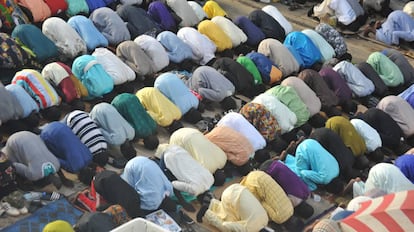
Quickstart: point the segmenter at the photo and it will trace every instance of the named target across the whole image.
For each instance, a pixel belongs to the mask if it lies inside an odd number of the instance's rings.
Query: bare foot
[[[283,152],[282,150],[280,157],[279,155],[279,160],[282,161],[283,161],[287,158],[286,157],[288,154],[285,149]]]

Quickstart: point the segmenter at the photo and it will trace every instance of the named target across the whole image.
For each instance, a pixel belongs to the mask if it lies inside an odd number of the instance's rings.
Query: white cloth
[[[194,11],[196,15],[200,21],[204,19],[205,18],[207,18],[207,16],[204,10],[203,9],[197,2],[193,1],[187,1],[187,2],[191,7]]]
[[[46,35],[56,46],[61,54],[67,58],[71,59],[83,54],[86,54],[87,50],[86,44],[77,32],[68,24],[62,19],[57,17],[52,17],[45,20],[42,25],[42,33]]]
[[[193,54],[192,60],[200,65],[204,65],[208,63],[212,59],[215,57],[216,45],[206,36],[197,31],[195,28],[189,27],[183,27],[177,32],[177,36],[187,44],[191,47]]]
[[[247,37],[245,33],[237,26],[230,20],[222,16],[215,16],[210,20],[214,23],[218,25],[231,40],[232,42],[233,47],[236,47],[243,43],[247,42]]]
[[[264,138],[250,122],[239,113],[235,112],[230,112],[225,115],[221,118],[217,124],[217,126],[225,126],[229,127],[245,136],[250,142],[252,145],[255,151],[262,149],[266,146],[266,142]]]
[[[168,54],[162,44],[154,38],[148,35],[141,35],[134,39],[134,42],[136,42],[152,60],[154,65],[153,70],[155,72],[157,72],[169,65],[169,59]]]
[[[275,6],[271,5],[267,5],[263,7],[262,10],[271,16],[284,28],[285,32],[286,35],[292,31],[293,31],[293,29],[292,25],[282,14]]]
[[[197,25],[200,21],[193,9],[187,2],[187,0],[166,0],[167,5],[179,16],[182,20],[179,26],[184,27],[189,26],[193,26]]]
[[[177,145],[168,145],[164,152],[162,153],[166,168],[172,173],[177,180],[172,181],[173,187],[178,190],[190,193],[192,195],[196,196],[208,190],[212,186],[214,182],[214,178],[212,174],[190,155],[186,150],[181,147]]]
[[[44,78],[55,85],[55,86],[59,86],[60,82],[64,79],[68,77],[69,77],[69,73],[65,70],[63,66],[62,66],[56,62],[53,62],[48,64],[43,68],[41,73]]]
[[[271,112],[271,113],[276,119],[281,129],[281,134],[291,131],[294,127],[297,121],[297,118],[294,112],[293,112],[285,105],[278,100],[277,97],[267,93],[262,93],[254,98],[251,102],[256,103],[266,106],[264,107]]]
[[[106,72],[111,76],[113,80],[115,85],[119,85],[129,81],[133,81],[135,78],[135,72],[118,57],[116,55],[106,48],[96,48],[92,55],[95,56],[99,64],[101,64]]]
[[[364,139],[367,149],[368,153],[373,151],[377,148],[382,146],[382,141],[378,132],[372,127],[364,121],[360,119],[353,119],[351,120],[350,121],[352,125],[353,125],[360,136]]]
[[[314,6],[314,15],[317,17],[323,17],[325,14],[334,15],[338,18],[338,21],[345,25],[348,25],[353,22],[357,18],[356,14],[349,3],[345,0],[324,0],[323,2],[316,6]]]
[[[365,76],[356,66],[351,63],[347,61],[341,61],[333,67],[334,71],[338,72],[343,79],[347,82],[347,84],[355,95],[359,97],[364,97],[372,93],[375,89],[375,87],[372,81]]]
[[[365,183],[365,193],[374,189],[378,189],[383,191],[387,194],[414,189],[414,184],[402,173],[398,167],[392,164],[386,163],[379,163],[372,167],[369,172],[368,177]]]

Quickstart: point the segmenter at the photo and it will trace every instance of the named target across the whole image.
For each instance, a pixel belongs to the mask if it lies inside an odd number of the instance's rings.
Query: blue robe
[[[306,139],[298,145],[295,156],[289,155],[286,157],[285,164],[303,180],[307,185],[311,191],[317,190],[317,184],[326,185],[339,175],[339,167],[338,163],[334,157],[324,148],[315,140],[311,139]]]
[[[162,93],[178,107],[183,114],[187,113],[191,108],[198,109],[199,100],[197,98],[185,84],[181,79],[179,79],[177,75],[172,73],[164,73],[157,77],[154,83],[154,87],[158,89]]]
[[[155,210],[159,208],[161,204],[165,197],[171,196],[173,193],[173,188],[171,183],[157,164],[153,161],[146,157],[138,156],[130,160],[129,160],[124,169],[124,171],[120,176],[139,193],[141,202],[141,208],[147,210]]]
[[[157,35],[157,39],[164,47],[168,54],[169,58],[170,61],[176,63],[180,63],[185,60],[189,60],[192,59],[192,55],[193,55],[191,47],[182,40],[175,34],[173,32],[167,31],[163,31]]]
[[[81,141],[72,131],[68,126],[63,123],[59,122],[52,122],[43,128],[40,136],[45,143],[48,148],[58,159],[62,167],[67,171],[74,173],[79,172],[83,168],[87,166],[92,160],[92,155],[87,146],[81,142]]]
[[[108,40],[104,37],[102,33],[98,31],[98,30],[90,19],[82,15],[75,15],[77,16],[72,16],[67,22],[70,26],[76,30],[76,31],[81,37],[85,42],[87,47],[88,51],[93,51],[95,48],[100,47],[107,47],[108,45]]]
[[[298,53],[301,57],[304,62],[304,68],[309,68],[314,64],[322,60],[322,56],[319,50],[308,36],[302,32],[296,31],[288,34],[285,39],[283,43],[285,45],[291,45]]]

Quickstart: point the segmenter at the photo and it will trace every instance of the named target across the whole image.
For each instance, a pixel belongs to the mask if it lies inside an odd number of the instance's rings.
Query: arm
[[[34,176],[31,169],[27,166],[25,164],[14,162],[13,165],[16,169],[16,173],[25,177],[30,180],[37,180],[36,176]]]

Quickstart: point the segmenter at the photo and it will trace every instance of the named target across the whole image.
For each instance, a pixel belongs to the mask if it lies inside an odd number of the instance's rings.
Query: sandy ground
[[[379,51],[387,47],[383,44],[372,39],[362,38],[358,36],[348,36],[346,40],[349,52],[352,54],[354,63],[365,61],[370,54],[375,51]],[[317,24],[317,22],[307,17],[306,12],[313,3],[308,3],[301,9],[294,11],[289,11],[286,6],[277,2],[271,4],[275,5],[292,24],[295,30],[301,30],[307,28],[314,28]],[[266,5],[262,3],[248,0],[217,0],[221,7],[226,10],[229,16],[234,19],[237,16],[242,15],[246,15],[254,9],[258,9]],[[75,188],[71,189],[64,187],[58,190],[61,193],[70,198],[71,198],[79,191],[86,187],[78,181],[76,175],[67,173],[67,177],[76,181]],[[14,217],[10,217],[4,216],[0,218],[0,229],[5,227],[26,216]],[[139,142],[133,145],[137,151],[138,155],[150,156],[154,154],[155,151],[151,151],[144,148],[142,142]],[[169,139],[169,133],[163,128],[158,128],[158,136],[160,140],[160,143],[167,143]],[[411,64],[414,64],[414,54],[412,50],[406,50],[394,47],[392,47],[400,50],[407,58]],[[215,231],[215,229],[210,226],[204,224],[200,224],[195,231]],[[238,177],[231,182],[222,187],[214,191],[216,198],[220,198],[221,193],[226,186],[239,180]],[[213,116],[217,113],[222,113],[217,105],[214,111],[206,111],[202,116]],[[399,1],[393,1],[393,9],[401,9],[403,4]],[[38,191],[58,191],[52,186],[47,186],[42,189],[38,189]],[[120,172],[123,171],[115,169],[108,165],[107,168]],[[188,213],[194,220],[195,218],[195,213]],[[197,209],[200,207],[197,202],[193,204]],[[119,151],[114,150],[114,154],[119,154]],[[185,126],[194,127],[191,125],[185,123]],[[318,204],[311,204],[318,208]]]

